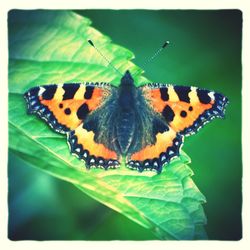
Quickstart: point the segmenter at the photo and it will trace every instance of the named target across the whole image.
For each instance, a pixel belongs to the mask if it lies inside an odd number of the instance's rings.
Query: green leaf
[[[33,115],[27,115],[25,102],[23,98],[23,93],[32,86],[36,86],[41,84],[90,81],[105,81],[119,84],[120,78],[86,41],[92,39],[105,56],[110,59],[115,67],[121,72],[129,69],[132,73],[136,73],[134,77],[138,84],[145,82],[145,78],[140,75],[142,71],[130,61],[133,57],[132,53],[126,49],[111,43],[109,38],[105,36],[90,26],[90,20],[69,11],[14,11],[9,12],[9,54],[10,58],[9,67],[9,146],[11,151],[34,167],[38,168],[54,176],[73,184],[83,192],[102,203],[124,215],[142,226],[150,230],[161,239],[205,239],[206,235],[203,225],[207,222],[201,204],[206,200],[195,185],[191,178],[193,173],[187,165],[191,160],[183,151],[180,157],[175,159],[166,167],[160,175],[150,172],[139,173],[123,166],[119,169],[106,171],[99,169],[86,170],[82,162],[70,154],[66,141],[66,137],[53,132],[45,123]]]

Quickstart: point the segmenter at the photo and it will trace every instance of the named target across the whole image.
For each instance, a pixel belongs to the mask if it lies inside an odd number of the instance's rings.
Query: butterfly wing
[[[225,108],[229,100],[221,94],[211,91],[194,87],[182,86],[177,86],[161,84],[150,84],[141,88],[144,96],[149,106],[165,120],[173,130],[183,135],[187,136],[195,133],[205,124],[217,117],[222,118],[224,117]]]
[[[84,128],[84,123],[96,110],[101,109],[108,99],[114,89],[108,83],[67,83],[69,84],[55,85],[48,85],[31,88],[24,95],[28,108],[28,112],[36,114],[50,125],[54,131],[64,134],[67,134],[68,142],[71,152],[81,159],[85,160],[87,167],[94,165],[106,168],[109,167],[115,167],[119,165],[118,158],[115,152],[109,149],[104,145],[94,141],[94,136],[93,132],[89,131]],[[94,158],[96,162],[92,162]]]
[[[138,169],[139,171],[148,170],[152,170],[156,171],[160,173],[164,164],[169,162],[173,158],[179,155],[180,148],[183,143],[183,136],[178,133],[171,128],[165,125],[163,130],[161,130],[151,135],[155,138],[155,142],[153,144],[145,146],[140,150],[136,152],[131,154],[128,161],[128,166],[134,169]]]
[[[225,107],[228,102],[227,98],[220,94],[214,92],[193,87],[168,85],[164,84],[149,84],[139,88],[144,98],[149,109],[151,109],[152,113],[162,121],[160,126],[153,130],[154,143],[152,145],[148,145],[142,148],[138,151],[131,154],[128,163],[132,168],[136,168],[142,171],[143,169],[155,170],[161,173],[162,166],[173,158],[179,155],[179,152],[184,140],[184,137],[195,133],[204,125],[216,117],[224,117]]]

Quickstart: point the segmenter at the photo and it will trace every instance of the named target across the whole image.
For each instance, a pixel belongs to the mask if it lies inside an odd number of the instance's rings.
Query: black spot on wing
[[[211,101],[211,99],[209,95],[208,96],[209,91],[207,90],[205,90],[197,89],[197,95],[201,103],[206,104],[210,103]]]
[[[78,84],[64,84],[63,87],[64,91],[65,91],[63,96],[63,100],[73,99],[74,96],[78,89],[79,89],[80,85]]]
[[[66,108],[64,111],[64,112],[66,115],[70,115],[71,113],[71,109],[70,108]]]
[[[42,95],[42,98],[45,100],[51,100],[54,96],[55,93],[57,89],[57,85],[49,85],[44,87],[45,89],[45,90]]]
[[[180,101],[184,101],[185,102],[190,103],[190,99],[188,95],[191,90],[191,88],[186,86],[174,86],[174,89],[179,98]]]
[[[168,123],[169,122],[173,121],[175,115],[174,112],[170,106],[166,105],[163,110],[162,113],[162,114]]]
[[[84,98],[87,99],[91,99],[92,95],[93,95],[94,87],[95,86],[86,86],[86,89],[84,94]]]
[[[166,88],[160,88],[161,98],[163,101],[168,101],[169,100],[168,89]]]
[[[79,120],[81,120],[85,119],[89,112],[90,112],[87,104],[85,103],[81,105],[77,111],[77,116]]]
[[[180,112],[180,116],[184,118],[187,116],[187,112],[183,110]]]

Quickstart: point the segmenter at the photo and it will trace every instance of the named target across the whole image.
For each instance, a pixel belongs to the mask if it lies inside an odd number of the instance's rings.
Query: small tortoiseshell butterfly
[[[48,85],[31,88],[24,96],[27,102],[29,113],[34,113],[43,119],[57,132],[66,134],[71,153],[84,160],[87,168],[93,166],[105,168],[118,168],[123,157],[128,167],[139,171],[148,170],[154,170],[160,173],[164,164],[168,163],[174,157],[178,156],[184,137],[195,133],[205,124],[216,117],[224,117],[225,107],[229,100],[221,94],[194,87],[168,85],[170,84],[153,83],[140,87],[135,87],[131,72],[127,71],[121,79],[120,87],[116,87],[106,83],[71,83],[59,85]]]

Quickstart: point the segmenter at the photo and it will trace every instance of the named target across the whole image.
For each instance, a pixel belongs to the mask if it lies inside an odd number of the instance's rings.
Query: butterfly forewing
[[[195,87],[181,86],[168,85],[164,84],[150,84],[142,87],[143,96],[144,95],[147,102],[152,108],[155,112],[162,116],[169,125],[174,131],[179,132],[184,135],[189,135],[197,132],[201,127],[212,119],[216,117],[220,118],[224,117],[225,107],[228,103],[228,99],[221,94],[210,91],[204,89],[200,89]]]

